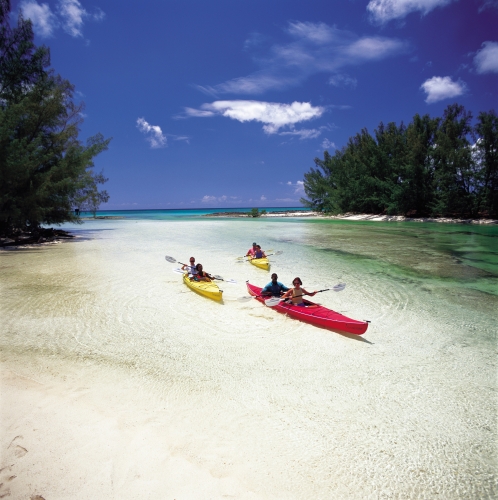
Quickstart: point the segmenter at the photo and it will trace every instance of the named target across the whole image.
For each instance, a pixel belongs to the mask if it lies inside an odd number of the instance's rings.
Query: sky
[[[83,142],[98,132],[112,139],[108,150],[95,158],[95,169],[104,171],[111,200],[100,208],[110,210],[299,206],[304,193],[303,178],[326,149],[330,154],[346,145],[349,138],[365,128],[372,134],[380,122],[409,123],[415,114],[441,116],[448,105],[457,102],[477,116],[480,111],[498,110],[498,0],[264,0],[143,0],[139,1],[91,0],[12,0],[12,22],[16,21],[19,9],[33,22],[36,44],[50,47],[52,68],[75,85],[75,100],[85,102],[80,138]]]

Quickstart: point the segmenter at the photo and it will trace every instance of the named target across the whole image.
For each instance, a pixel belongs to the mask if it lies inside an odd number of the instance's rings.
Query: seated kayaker
[[[202,264],[198,263],[195,267],[195,273],[191,279],[191,280],[198,281],[208,281],[208,282],[214,279],[216,279],[208,273],[204,271],[203,272],[203,268]]]
[[[255,242],[253,242],[252,247],[247,251],[246,256],[247,257],[254,257],[255,252],[256,254],[257,247],[257,243]]]
[[[288,299],[293,305],[303,307],[316,307],[316,305],[312,305],[305,303],[303,299],[303,295],[307,295],[314,296],[318,291],[311,292],[307,292],[304,288],[301,287],[302,283],[301,279],[297,276],[293,281],[294,287],[286,292],[282,297],[284,299]]]
[[[287,292],[290,289],[278,281],[278,277],[276,273],[271,274],[271,282],[264,287],[261,292],[261,296],[265,296],[268,297],[272,296],[279,297],[281,296],[283,292]]]
[[[266,257],[266,255],[264,251],[262,250],[260,245],[257,245],[256,248],[253,258],[258,259],[260,259]]]
[[[183,264],[181,269],[184,270],[186,270],[190,277],[191,276],[195,274],[196,274],[195,259],[194,257],[191,257],[189,261],[191,265]]]

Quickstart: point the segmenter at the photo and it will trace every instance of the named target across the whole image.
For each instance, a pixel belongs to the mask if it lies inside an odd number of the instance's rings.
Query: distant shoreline
[[[417,217],[395,216],[376,214],[360,214],[350,213],[335,215],[326,215],[320,212],[316,212],[307,210],[292,210],[288,211],[277,211],[260,215],[256,218],[281,217],[299,217],[336,220],[368,221],[389,222],[428,222],[449,223],[472,224],[498,224],[498,220],[492,219],[467,219],[443,217],[434,218],[424,217]],[[216,212],[218,213],[206,214],[202,217],[218,217],[241,218],[254,218],[249,213],[233,212]]]

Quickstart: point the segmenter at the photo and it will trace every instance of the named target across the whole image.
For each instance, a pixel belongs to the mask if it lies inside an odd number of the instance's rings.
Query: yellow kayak
[[[183,276],[183,281],[189,288],[198,293],[204,296],[217,301],[221,301],[223,291],[219,289],[218,285],[214,282],[200,281],[191,281],[186,272]]]
[[[253,265],[261,269],[268,270],[269,270],[270,266],[270,263],[268,257],[264,257],[259,259],[255,258],[249,259],[249,262]]]

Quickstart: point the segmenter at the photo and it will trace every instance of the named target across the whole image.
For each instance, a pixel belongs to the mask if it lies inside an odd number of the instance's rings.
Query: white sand
[[[289,283],[298,268],[305,285],[321,287],[341,279],[349,284],[344,292],[321,296],[319,301],[354,318],[373,320],[364,341],[292,320],[254,301],[242,304],[229,300],[245,294],[244,279],[261,284],[269,274],[234,259],[253,241],[246,221],[207,220],[196,222],[102,221],[89,224],[95,240],[71,242],[43,249],[4,253],[0,256],[1,380],[1,498],[31,499],[38,495],[46,499],[285,499],[428,498],[455,499],[492,498],[496,491],[496,353],[491,338],[495,325],[491,298],[464,288],[445,289],[445,283],[391,278],[383,269],[369,266],[373,259],[356,262],[332,252],[315,252],[316,242],[337,243],[335,228],[314,224],[255,221],[249,225],[259,240],[285,253],[272,263],[282,281]],[[225,304],[221,305],[189,292],[164,258],[165,253],[184,260],[192,253],[212,272],[239,279],[237,286],[224,285]],[[400,251],[410,261],[424,249],[408,239]],[[436,267],[451,264],[431,249],[429,264]],[[339,248],[348,255],[356,249],[344,239]]]

